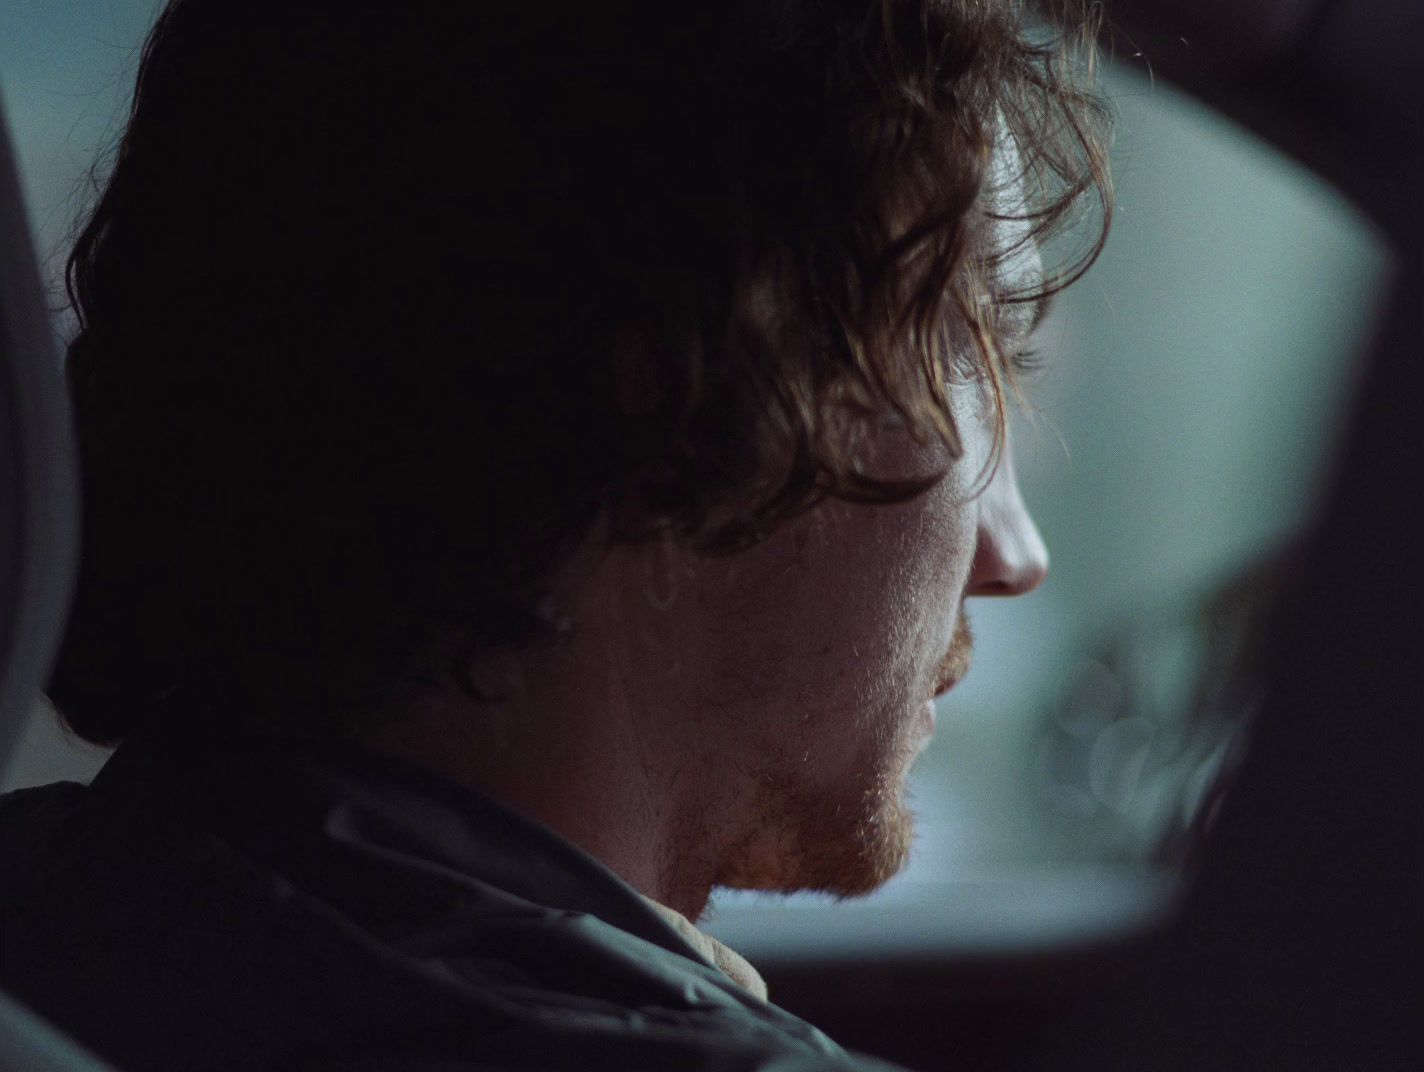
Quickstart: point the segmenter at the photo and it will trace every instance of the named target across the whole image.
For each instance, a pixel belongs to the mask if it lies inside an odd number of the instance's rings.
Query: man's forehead
[[[1042,289],[1044,281],[1043,258],[1026,220],[996,221],[1001,224],[990,234],[992,272],[990,281],[996,301],[1005,301],[1035,295]],[[1021,300],[1014,304],[1031,307],[1035,303]]]
[[[1044,273],[1043,260],[1029,222],[1021,219],[1002,220],[989,218],[983,235],[986,271],[984,301],[993,307],[993,321],[1003,330],[1014,337],[1025,337],[1033,333],[1046,315],[1050,300],[1044,293]]]
[[[999,321],[1016,334],[1029,334],[1043,317],[1047,303],[1039,294],[1043,287],[1044,275],[1043,260],[1033,233],[1033,222],[1027,200],[1021,153],[1013,133],[1001,122],[986,185],[981,239],[990,273],[991,300],[999,307]]]

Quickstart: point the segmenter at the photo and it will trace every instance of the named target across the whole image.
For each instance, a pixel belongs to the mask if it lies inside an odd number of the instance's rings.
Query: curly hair
[[[521,645],[549,632],[548,578],[601,520],[615,541],[672,537],[707,554],[736,553],[827,498],[903,502],[933,482],[872,475],[846,412],[897,412],[916,437],[960,449],[945,386],[957,374],[986,377],[1001,413],[1017,372],[1000,313],[1068,285],[1098,255],[1110,216],[1106,109],[1092,89],[1096,4],[1032,15],[1013,0],[783,0],[702,5],[626,2],[569,8],[352,0],[170,0],[145,43],[127,127],[67,264],[77,325],[66,365],[79,430],[85,511],[81,581],[50,694],[72,728],[90,741],[116,741],[162,705],[181,702],[189,718],[243,717],[299,735],[332,732],[381,707],[435,637],[454,628],[480,648]],[[984,221],[1005,212],[1025,222],[1022,242],[1044,243],[1096,205],[1093,234],[1031,293],[1002,293]],[[1005,138],[1016,146],[1022,199],[1007,210],[990,161]]]

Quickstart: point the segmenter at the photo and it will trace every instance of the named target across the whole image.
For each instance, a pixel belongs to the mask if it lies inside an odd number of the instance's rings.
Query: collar
[[[768,1001],[768,991],[765,981],[748,961],[723,943],[699,929],[681,913],[659,902],[640,894],[645,902],[666,921],[706,960],[719,969],[735,983],[761,1000]]]
[[[611,870],[543,824],[488,797],[406,761],[374,754],[343,742],[298,740],[235,733],[195,732],[171,720],[129,736],[93,781],[93,790],[110,799],[144,803],[212,831],[254,859],[261,860],[303,885],[315,884],[362,915],[390,918],[443,910],[439,905],[424,903],[424,888],[396,883],[332,882],[333,873],[352,853],[391,852],[477,879],[488,905],[507,912],[537,908],[592,915],[621,930],[711,968],[749,994],[766,1001],[767,985],[744,958],[694,926],[685,916],[638,893]]]

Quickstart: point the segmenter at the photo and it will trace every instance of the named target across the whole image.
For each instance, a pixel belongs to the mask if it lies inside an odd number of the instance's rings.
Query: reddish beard
[[[729,856],[733,866],[717,880],[717,885],[784,892],[817,891],[843,897],[863,896],[881,887],[907,864],[913,841],[915,819],[905,800],[906,778],[921,743],[903,721],[890,748],[882,740],[870,740],[835,795],[813,791],[784,766],[769,767],[760,773],[755,812],[766,822]],[[961,610],[950,647],[936,667],[935,692],[957,681],[967,673],[972,660],[973,636],[967,615]],[[772,842],[766,838],[770,831],[778,833]]]

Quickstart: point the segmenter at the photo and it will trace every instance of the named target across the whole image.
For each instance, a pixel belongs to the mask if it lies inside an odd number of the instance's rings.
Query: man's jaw
[[[733,853],[716,881],[716,885],[787,892],[815,890],[841,897],[863,896],[879,888],[907,864],[913,835],[913,815],[905,801],[906,775],[925,742],[906,725],[891,752],[869,752],[851,768],[856,776],[837,798],[811,793],[789,773],[791,768],[778,762],[757,778],[758,800],[754,812],[761,818],[754,833]],[[932,694],[925,701],[944,694],[969,672],[974,642],[968,619],[961,608],[951,644],[936,668]]]

